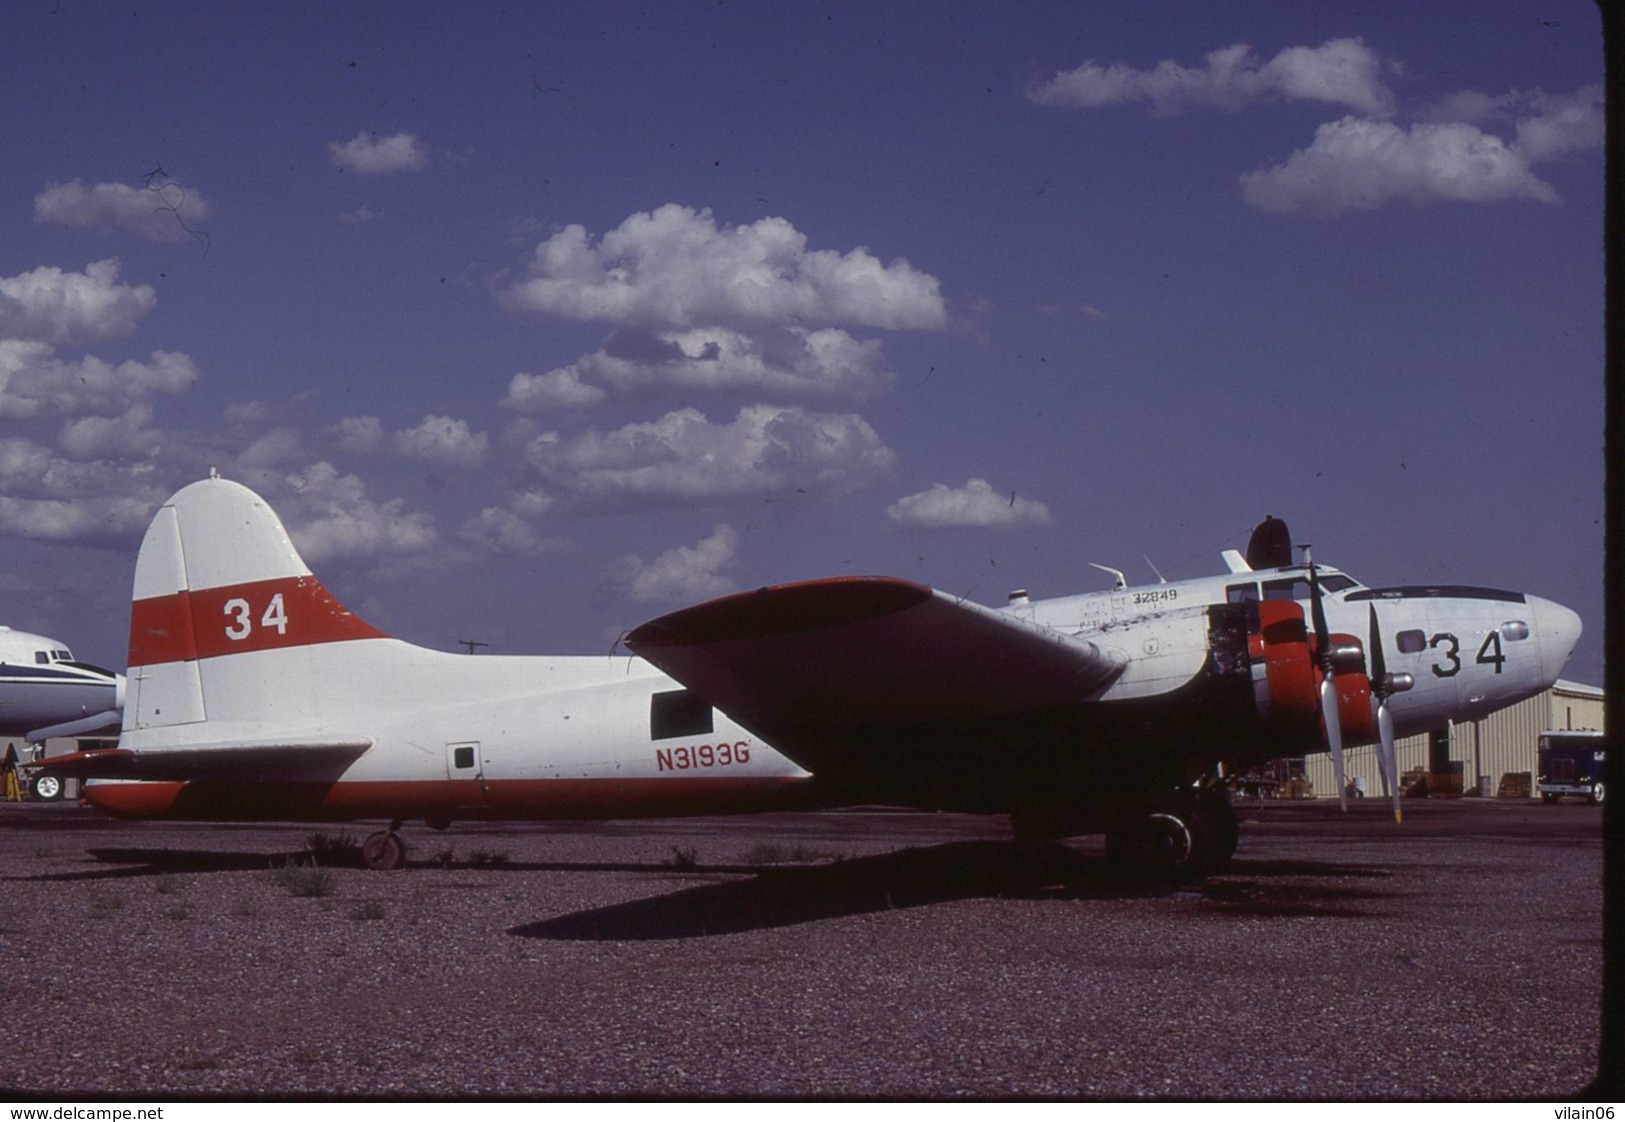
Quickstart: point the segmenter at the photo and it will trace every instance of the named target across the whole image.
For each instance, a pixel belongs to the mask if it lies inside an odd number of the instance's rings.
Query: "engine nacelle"
[[[1343,744],[1371,742],[1379,739],[1363,644],[1353,636],[1335,633],[1329,636],[1331,651],[1331,675],[1336,694]],[[1319,677],[1318,660],[1315,669]]]
[[[1303,607],[1295,601],[1267,600],[1249,603],[1248,651],[1255,703],[1261,720],[1288,735],[1326,739],[1321,717],[1320,684],[1324,676],[1316,638],[1310,633]],[[1377,732],[1364,650],[1359,638],[1342,633],[1329,636],[1331,677],[1336,695],[1343,742],[1354,743],[1376,740]]]

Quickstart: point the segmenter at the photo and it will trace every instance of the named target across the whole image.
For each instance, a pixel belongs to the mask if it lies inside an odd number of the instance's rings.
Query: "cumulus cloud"
[[[1053,521],[1047,507],[1041,502],[995,492],[988,482],[979,478],[970,478],[960,489],[937,483],[929,490],[904,497],[889,507],[887,513],[892,522],[901,526],[920,529],[959,529],[992,528],[1001,529],[1050,526]]]
[[[384,174],[425,169],[429,163],[429,150],[414,134],[403,132],[386,137],[382,137],[363,131],[347,142],[333,142],[328,145],[331,161],[340,168],[362,174]]]
[[[1244,199],[1263,210],[1329,218],[1350,209],[1371,209],[1396,202],[1418,205],[1437,200],[1484,202],[1515,199],[1558,203],[1558,193],[1532,173],[1527,162],[1498,138],[1468,124],[1416,124],[1407,129],[1391,123],[1348,117],[1320,126],[1311,145],[1294,153],[1285,163],[1241,176]]]
[[[541,503],[528,502],[522,495],[513,503],[519,510],[502,507],[487,507],[461,527],[458,533],[459,539],[490,553],[532,556],[555,551],[563,547],[563,540],[555,536],[543,536],[521,512],[528,507],[533,518],[552,504],[544,499]]]
[[[343,474],[325,460],[284,478],[285,497],[276,504],[291,537],[307,564],[335,558],[423,554],[440,544],[431,519],[426,513],[408,511],[402,498],[379,502],[367,496],[364,483],[354,475]]]
[[[653,422],[630,424],[606,434],[594,430],[567,440],[548,432],[531,440],[524,455],[546,491],[587,506],[634,506],[655,503],[702,503],[802,490],[826,494],[846,494],[890,474],[895,457],[865,420],[853,414],[823,413],[764,405],[743,407],[732,422],[717,425],[693,408],[674,411]]]
[[[660,602],[682,602],[706,599],[735,591],[734,583],[722,573],[733,562],[738,542],[738,534],[726,524],[718,524],[711,534],[692,547],[678,547],[664,552],[652,562],[646,563],[635,555],[624,556],[611,564],[603,579],[604,590],[637,603]]]
[[[1409,126],[1351,116],[1320,126],[1311,144],[1279,163],[1241,176],[1244,199],[1261,209],[1321,218],[1398,203],[1530,201],[1559,204],[1559,193],[1535,173],[1532,166],[1603,144],[1604,126],[1602,87],[1589,85],[1566,95],[1516,90],[1494,96],[1473,91],[1459,91],[1419,111],[1420,120]]]
[[[121,544],[144,530],[161,498],[148,499],[137,496],[105,494],[71,500],[27,498],[0,493],[0,532],[42,541],[86,545],[110,545]]]
[[[1313,47],[1293,46],[1262,62],[1245,43],[1209,52],[1200,66],[1188,67],[1167,59],[1148,69],[1088,62],[1035,87],[1028,94],[1037,103],[1080,109],[1127,103],[1145,104],[1158,117],[1202,109],[1237,110],[1275,100],[1313,101],[1346,108],[1345,116],[1320,126],[1311,143],[1282,162],[1240,176],[1244,200],[1262,210],[1322,217],[1397,204],[1420,205],[1436,201],[1485,202],[1516,200],[1558,203],[1558,193],[1532,170],[1533,165],[1603,143],[1602,87],[1590,85],[1567,95],[1515,90],[1498,96],[1465,89],[1409,112],[1415,123],[1398,123],[1399,105],[1383,76],[1399,70],[1357,39],[1342,38]]]
[[[13,277],[0,277],[0,338],[60,345],[79,345],[118,337],[133,331],[140,320],[155,309],[157,302],[154,290],[146,285],[133,286],[117,282],[121,263],[111,259],[89,264],[83,272],[73,272],[46,265]]]
[[[1391,115],[1395,99],[1382,81],[1383,63],[1359,38],[1329,40],[1318,47],[1289,47],[1262,64],[1247,44],[1237,44],[1208,53],[1201,67],[1187,67],[1166,59],[1147,71],[1120,64],[1102,66],[1092,60],[1073,70],[1060,72],[1028,94],[1037,103],[1068,108],[1090,108],[1126,102],[1147,103],[1157,116],[1210,108],[1233,110],[1271,99],[1312,100],[1342,105],[1377,117]]]
[[[175,395],[192,388],[199,376],[189,356],[172,352],[154,352],[149,362],[127,361],[115,365],[93,356],[71,361],[56,357],[51,347],[0,340],[0,416],[24,419],[43,416],[120,415],[137,402],[158,394]]]
[[[934,330],[946,327],[950,319],[936,279],[900,259],[886,264],[862,247],[845,252],[809,249],[808,238],[785,219],[771,217],[738,227],[720,225],[710,211],[670,204],[632,216],[599,238],[578,224],[564,228],[537,245],[524,275],[499,294],[509,310],[615,325],[601,349],[562,367],[514,375],[503,405],[530,412],[589,408],[613,401],[670,393],[719,392],[780,400],[862,400],[891,384],[879,340],[856,338],[853,329]]]
[[[1520,157],[1532,163],[1553,160],[1576,150],[1601,147],[1605,139],[1605,120],[1603,88],[1593,84],[1568,95],[1550,95],[1539,91],[1526,96],[1530,112],[1515,120],[1516,135],[1512,147]]]
[[[115,459],[152,461],[161,451],[166,437],[162,432],[151,427],[153,412],[151,404],[142,403],[133,406],[123,414],[115,417],[82,417],[67,422],[63,425],[58,438],[58,446],[69,456],[77,460]]]
[[[77,179],[69,183],[48,185],[34,200],[35,222],[74,228],[118,229],[150,241],[177,241],[199,237],[194,224],[209,217],[212,207],[197,190],[185,187],[179,180],[154,176],[141,187],[117,183],[100,183],[88,188]]]
[[[610,399],[645,397],[664,390],[753,392],[791,399],[865,398],[890,384],[891,376],[882,366],[881,345],[877,340],[860,341],[838,328],[774,327],[747,333],[719,327],[659,332],[630,328],[615,332],[600,351],[541,375],[522,373],[513,376],[503,406],[530,412],[590,407]]]
[[[354,454],[368,455],[377,453],[385,447],[387,438],[380,420],[372,416],[343,417],[332,429],[331,433],[342,450]]]
[[[398,455],[444,468],[466,469],[477,466],[484,461],[490,441],[484,433],[472,433],[466,421],[449,417],[429,415],[416,427],[397,432],[392,441]]]
[[[21,437],[0,439],[0,533],[47,541],[97,545],[122,544],[144,531],[154,509],[171,490],[155,478],[150,464],[99,459],[83,462],[67,459],[35,441]]]
[[[371,455],[390,450],[401,457],[448,469],[466,469],[476,467],[485,461],[491,441],[486,434],[473,432],[465,420],[427,414],[419,425],[387,435],[380,419],[372,416],[345,417],[326,431],[343,451],[360,455]]]
[[[171,491],[173,465],[187,453],[173,451],[168,434],[155,425],[155,399],[188,392],[200,376],[188,355],[158,350],[146,360],[109,361],[93,355],[65,357],[57,347],[101,342],[129,333],[157,304],[151,287],[118,282],[119,262],[106,259],[77,272],[47,266],[0,279],[0,425],[9,434],[0,444],[0,532],[48,542],[126,547],[144,531],[152,509]],[[38,441],[39,434],[53,424],[58,429],[54,446]]]
[[[300,403],[245,402],[229,407],[218,430],[203,433],[167,431],[157,423],[158,399],[186,393],[198,383],[200,373],[187,354],[159,350],[144,360],[110,361],[94,355],[61,356],[57,346],[99,342],[127,333],[156,305],[151,287],[120,284],[117,262],[109,259],[75,273],[47,266],[0,280],[0,447],[0,533],[47,542],[129,549],[145,530],[155,508],[181,484],[200,477],[211,465],[259,490],[279,508],[309,558],[358,557],[385,559],[428,556],[438,540],[431,519],[397,499],[381,502],[368,497],[361,482],[313,455],[301,434],[310,428]],[[400,453],[444,465],[478,462],[487,439],[450,418],[427,417],[422,425],[395,435]],[[379,426],[373,418],[351,418],[336,428],[340,445],[364,443]],[[39,433],[52,424],[57,430],[54,445],[40,441]]]
[[[886,265],[861,246],[846,253],[808,249],[806,237],[783,218],[765,218],[747,226],[720,227],[710,211],[669,204],[650,212],[635,214],[597,240],[580,225],[570,225],[537,246],[526,277],[505,290],[504,301],[511,308],[578,320],[598,320],[669,330],[720,324],[740,328],[798,322],[826,324],[842,323],[888,329],[935,329],[947,325],[947,313],[935,279],[899,259]]]

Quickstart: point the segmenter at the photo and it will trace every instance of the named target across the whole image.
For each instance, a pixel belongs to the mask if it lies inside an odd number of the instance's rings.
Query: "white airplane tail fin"
[[[291,542],[278,516],[256,493],[238,484],[214,477],[183,487],[160,509],[141,546],[135,573],[123,733],[124,746],[215,739],[226,725],[246,736],[307,721],[328,660],[288,657],[289,649],[388,638],[344,608],[314,577]],[[216,728],[206,737],[201,727],[207,721]]]

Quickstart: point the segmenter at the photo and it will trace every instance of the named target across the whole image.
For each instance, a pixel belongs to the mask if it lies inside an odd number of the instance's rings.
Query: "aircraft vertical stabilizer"
[[[183,488],[160,510],[143,542],[136,565],[129,649],[130,698],[124,721],[125,740],[132,748],[156,739],[156,731],[209,722],[270,721],[298,714],[311,695],[320,667],[278,652],[288,648],[387,637],[345,609],[308,570],[275,513],[252,491],[236,483],[213,477]]]

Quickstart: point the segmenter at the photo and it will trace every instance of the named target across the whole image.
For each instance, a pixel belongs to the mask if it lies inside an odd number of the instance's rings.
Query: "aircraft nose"
[[[1543,676],[1548,685],[1556,681],[1567,661],[1571,657],[1583,631],[1582,621],[1576,612],[1558,603],[1538,597],[1530,596],[1528,600],[1534,611],[1536,632],[1541,649]]]

